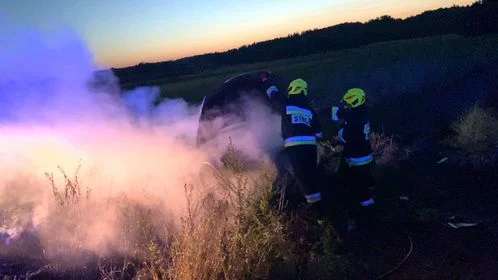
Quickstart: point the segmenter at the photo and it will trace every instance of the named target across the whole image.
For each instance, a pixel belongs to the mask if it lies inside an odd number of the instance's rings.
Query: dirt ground
[[[390,221],[380,222],[374,229],[366,240],[358,241],[351,247],[351,262],[354,272],[351,279],[376,279],[397,266],[409,252],[412,243],[413,247],[410,255],[401,267],[382,279],[495,279],[498,274],[498,235],[484,226],[469,228],[455,229],[438,224],[411,221],[403,224]],[[20,275],[29,276],[25,279],[81,279],[81,275],[99,277],[97,263],[89,264],[79,269],[65,271],[57,270],[57,264],[50,264],[42,260],[17,258],[2,258],[0,262],[0,275],[5,279],[16,279],[8,276]]]
[[[384,279],[498,279],[498,228],[495,216],[498,205],[495,187],[496,177],[493,170],[476,171],[468,166],[456,164],[454,159],[458,156],[453,152],[437,145],[433,145],[425,148],[408,161],[391,170],[384,170],[384,174],[378,176],[379,189],[380,219],[374,227],[365,245],[358,241],[353,253],[357,255],[355,279],[374,279],[394,268],[408,253],[412,242],[413,250],[402,266]],[[461,216],[466,222],[480,223],[477,227],[455,229],[447,225],[447,219],[452,216]],[[448,163],[437,163],[442,157],[449,157]],[[400,196],[405,196],[409,200],[399,200]]]
[[[411,244],[413,245],[411,253],[401,267],[382,279],[495,279],[498,274],[498,254],[495,249],[498,245],[498,235],[491,233],[485,226],[479,226],[475,228],[455,229],[437,224],[411,222],[404,224],[396,224],[388,223],[380,224],[377,230],[369,237],[367,242],[358,242],[352,252],[358,255],[354,259],[355,271],[353,279],[376,279],[396,267],[410,251]]]

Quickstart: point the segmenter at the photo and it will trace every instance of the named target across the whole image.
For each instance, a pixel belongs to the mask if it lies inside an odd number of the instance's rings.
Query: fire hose
[[[408,235],[407,237],[409,241],[410,245],[410,247],[407,253],[403,259],[394,267],[388,271],[382,274],[376,278],[377,280],[384,279],[389,276],[396,271],[405,263],[412,253],[414,247],[412,238]]]

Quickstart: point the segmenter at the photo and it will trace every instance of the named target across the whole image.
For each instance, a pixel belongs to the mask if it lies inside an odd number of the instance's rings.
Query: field
[[[359,48],[325,53],[291,59],[221,68],[196,75],[160,80],[146,81],[144,85],[156,85],[161,86],[162,96],[170,98],[180,97],[190,101],[199,101],[203,95],[209,94],[222,82],[233,75],[248,71],[260,69],[266,69],[274,72],[289,80],[295,77],[301,77],[310,83],[314,94],[318,101],[330,101],[340,96],[344,88],[354,85],[361,85],[373,96],[394,92],[399,93],[403,92],[414,93],[421,87],[440,85],[442,81],[450,84],[469,76],[472,71],[478,69],[485,70],[487,66],[493,65],[497,58],[496,47],[498,39],[497,35],[491,35],[479,37],[464,37],[453,35],[385,42],[374,44]],[[124,87],[133,87],[133,84],[125,84]]]
[[[298,77],[308,81],[315,108],[322,109],[333,105],[349,87],[363,87],[367,93],[371,116],[376,161],[375,172],[378,209],[374,226],[368,236],[355,236],[349,246],[350,254],[341,254],[332,228],[327,224],[308,224],[307,211],[295,211],[275,206],[274,171],[266,162],[247,163],[234,146],[228,145],[221,170],[206,169],[208,182],[186,183],[181,195],[186,202],[186,211],[180,219],[170,219],[170,213],[163,212],[162,201],[151,196],[139,203],[122,197],[100,201],[92,201],[93,187],[82,184],[77,172],[61,170],[65,182],[59,186],[48,173],[45,182],[53,193],[54,227],[61,226],[70,243],[48,238],[64,257],[47,257],[43,244],[32,231],[25,231],[18,242],[0,244],[0,275],[5,279],[265,279],[363,279],[383,277],[393,279],[493,279],[498,273],[498,222],[494,216],[498,209],[498,177],[495,171],[498,157],[498,66],[498,34],[475,37],[464,37],[453,35],[384,42],[357,48],[283,60],[221,68],[196,75],[147,81],[140,84],[122,84],[126,90],[140,86],[159,86],[162,99],[182,98],[195,105],[230,76],[253,70],[270,70],[285,79],[279,87],[284,90],[288,81]],[[341,201],[341,177],[335,171],[338,158],[335,136],[337,128],[324,118],[325,141],[321,143],[321,179],[332,213]],[[89,235],[84,226],[92,216],[106,215],[93,209],[109,209],[110,218],[119,230],[110,247],[117,251],[99,255],[83,246]],[[455,229],[448,226],[447,219],[456,215],[479,226]],[[17,209],[4,208],[0,213],[1,222],[14,217],[8,213]],[[144,145],[131,134],[122,134],[135,141],[132,147],[137,150]],[[212,186],[206,193],[196,193],[195,184]],[[155,151],[151,148],[144,151],[166,157],[175,152]],[[154,134],[158,141],[145,142],[162,148],[164,139]],[[162,185],[153,178],[146,178],[148,183]],[[409,257],[401,267],[396,267],[409,252]],[[82,254],[66,257],[65,253],[75,251]],[[155,161],[143,168],[157,168]],[[29,250],[17,255],[19,248]],[[311,229],[311,237],[302,229]],[[0,236],[0,240],[8,240],[8,236]],[[22,206],[30,209],[31,202]]]
[[[375,131],[391,136],[403,151],[410,155],[405,157],[399,155],[396,165],[378,171],[379,193],[388,222],[387,228],[396,228],[391,232],[398,232],[403,228],[412,234],[415,240],[415,251],[405,270],[401,269],[395,279],[486,279],[496,272],[497,255],[483,248],[496,245],[498,225],[492,215],[496,210],[496,177],[488,166],[477,170],[466,164],[460,164],[463,156],[456,149],[444,143],[453,134],[451,124],[475,104],[496,109],[498,105],[498,45],[498,36],[465,37],[450,35],[379,43],[359,48],[332,52],[285,60],[223,68],[192,76],[186,76],[170,81],[149,81],[148,85],[160,85],[162,97],[169,98],[181,97],[195,103],[210,93],[221,83],[231,76],[243,72],[261,69],[266,69],[282,76],[287,82],[300,76],[309,82],[315,108],[325,108],[337,102],[343,92],[350,87],[362,87],[367,91]],[[473,221],[483,222],[489,230],[453,230],[446,227],[446,219],[457,214]],[[336,130],[330,122],[325,121],[327,138],[332,139]],[[403,239],[394,249],[406,248],[407,241]],[[400,196],[407,196],[410,201],[399,201]],[[448,161],[440,165],[438,161],[447,157]],[[461,242],[470,238],[470,243]],[[279,86],[285,89],[285,83]],[[376,264],[380,267],[387,264]],[[333,186],[333,178],[329,184]]]
[[[159,86],[161,90],[161,96],[165,98],[183,98],[190,102],[200,102],[203,96],[211,93],[224,81],[234,75],[252,70],[267,69],[281,76],[287,82],[299,76],[309,82],[315,108],[325,108],[337,102],[342,93],[349,87],[363,87],[368,93],[370,103],[379,119],[376,123],[387,133],[411,136],[425,134],[428,130],[439,129],[478,101],[494,107],[497,103],[498,90],[496,84],[498,55],[497,51],[498,35],[489,35],[478,37],[464,37],[453,35],[415,39],[385,42],[354,49],[350,49],[284,60],[222,68],[197,75],[161,80],[149,81],[143,84]],[[435,126],[421,129],[420,123],[427,124],[426,116],[432,118],[431,124]],[[421,114],[426,110],[430,110],[437,115]],[[429,133],[441,137],[440,131],[432,131]],[[407,120],[414,125],[407,127],[403,124]],[[123,85],[128,88],[136,85]],[[281,87],[286,88],[285,82]]]

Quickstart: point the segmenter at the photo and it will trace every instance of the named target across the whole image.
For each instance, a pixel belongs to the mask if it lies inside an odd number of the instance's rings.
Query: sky
[[[97,64],[103,67],[121,67],[146,62],[169,60],[197,54],[225,50],[310,29],[325,27],[344,22],[364,21],[384,15],[404,18],[427,10],[455,5],[471,5],[475,0],[345,0],[251,0],[141,0],[0,0],[0,18],[8,19],[0,22],[0,35],[7,22],[11,25],[33,27],[46,32],[62,27],[68,27],[76,31],[83,39],[89,47]]]

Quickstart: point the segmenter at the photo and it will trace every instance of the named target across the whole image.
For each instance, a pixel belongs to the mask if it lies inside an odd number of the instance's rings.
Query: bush
[[[372,148],[376,164],[382,166],[391,165],[395,165],[405,157],[401,154],[400,149],[396,142],[394,140],[394,135],[387,136],[383,133],[376,133],[374,132],[370,134],[370,141]]]
[[[336,141],[320,141],[317,146],[318,162],[319,166],[328,174],[335,173],[337,170],[340,163],[340,154],[342,150],[342,146]]]
[[[230,146],[227,154],[223,159],[224,169],[223,174],[213,169],[213,175],[219,177],[219,181],[221,193],[207,195],[196,198],[191,186],[186,186],[186,192],[188,199],[188,213],[182,222],[183,226],[177,242],[174,244],[172,256],[171,279],[264,279],[268,278],[272,267],[279,260],[288,258],[291,253],[285,230],[284,216],[278,210],[270,206],[272,195],[273,170],[264,165],[255,174],[248,174],[243,167],[247,165],[234,147]]]
[[[369,137],[376,165],[381,167],[392,166],[397,166],[398,163],[410,156],[412,150],[406,149],[401,149],[394,139],[395,139],[395,135],[388,136],[383,133],[372,132]],[[321,141],[317,147],[318,149],[318,155],[320,162],[327,173],[337,172],[340,161],[340,155],[344,147],[336,140],[332,141]]]
[[[282,207],[271,205],[276,194],[274,189],[275,169],[268,163],[259,161],[259,165],[249,161],[231,144],[222,160],[223,168],[218,171],[213,169],[213,176],[218,178],[218,186],[215,193],[198,196],[192,186],[185,186],[188,204],[188,212],[182,221],[182,230],[178,235],[178,241],[173,244],[169,279],[268,279],[272,277],[312,277],[318,279],[330,277],[339,273],[347,273],[347,263],[331,252],[335,243],[335,235],[330,227],[314,230],[312,234],[319,236],[318,240],[308,240],[310,232],[303,228],[310,228],[306,211],[288,214]],[[315,247],[321,247],[322,254],[314,253]]]
[[[450,145],[462,151],[463,153],[462,157],[463,161],[472,163],[474,167],[481,167],[487,165],[496,161],[498,142],[498,117],[492,109],[485,109],[476,105],[466,112],[456,121],[452,125],[452,129],[455,134],[445,141]]]
[[[341,274],[344,279],[349,267],[347,261],[333,253],[336,237],[330,225],[323,226],[311,222],[307,209],[289,212],[283,203],[274,203],[279,194],[275,188],[276,170],[272,164],[263,160],[252,161],[230,144],[218,168],[208,168],[213,179],[206,184],[200,179],[184,185],[187,205],[180,221],[168,216],[161,206],[161,200],[152,197],[144,204],[124,196],[107,198],[102,202],[94,201],[89,188],[85,190],[76,170],[75,174],[69,176],[59,167],[63,181],[56,181],[53,174],[46,174],[53,192],[54,202],[54,216],[54,222],[49,224],[50,229],[60,227],[50,240],[60,257],[66,258],[68,252],[75,252],[75,257],[89,248],[86,216],[105,215],[110,213],[112,225],[118,228],[119,232],[109,245],[111,250],[100,255],[88,255],[89,259],[55,271],[53,273],[71,273],[86,278],[117,279],[237,279],[301,278],[328,279]],[[92,271],[76,271],[84,265]],[[87,212],[94,207],[103,213]],[[52,273],[43,268],[39,273]],[[69,263],[75,259],[67,257]],[[61,258],[54,258],[54,264]]]

